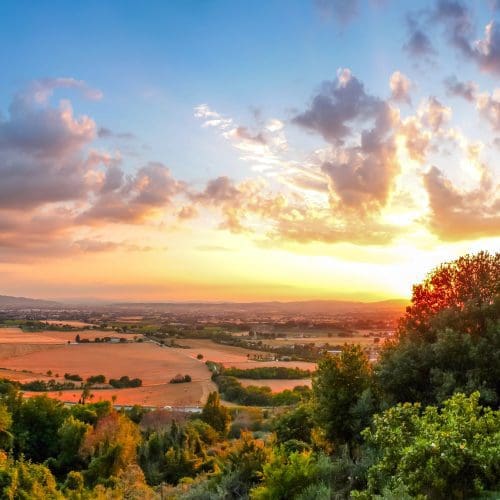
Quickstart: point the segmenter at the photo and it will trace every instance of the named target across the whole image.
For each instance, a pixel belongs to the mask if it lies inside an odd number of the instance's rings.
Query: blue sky
[[[264,276],[278,262],[290,262],[311,278],[306,290],[294,281],[297,293],[328,295],[323,281],[325,261],[347,283],[353,261],[372,262],[374,277],[388,273],[383,255],[405,267],[410,259],[421,261],[417,274],[405,274],[386,294],[399,294],[430,265],[477,248],[498,249],[500,226],[498,145],[500,141],[500,90],[496,92],[500,70],[499,4],[495,1],[432,0],[415,2],[389,0],[159,1],[21,1],[0,2],[0,179],[0,219],[0,270],[10,276],[14,291],[50,290],[43,277],[29,278],[36,259],[84,259],[101,269],[119,251],[126,268],[134,258],[138,266],[134,284],[144,286],[140,261],[153,255],[175,263],[175,251],[188,260],[181,265],[203,269],[216,265],[211,259],[233,260],[234,266],[222,279],[228,279],[254,259],[262,263],[262,283],[269,287],[291,286],[283,276],[267,281]],[[12,227],[24,235],[47,224],[46,232],[21,244]],[[87,293],[99,294],[97,280]],[[140,233],[145,245],[130,242]],[[246,247],[239,258],[229,252]],[[176,274],[165,274],[165,284]],[[366,287],[375,290],[375,278]],[[251,279],[243,273],[238,280]]]
[[[327,13],[314,1],[297,0],[256,2],[209,0],[189,0],[176,2],[153,1],[143,2],[124,1],[46,2],[28,1],[2,2],[0,6],[0,42],[5,49],[0,52],[0,63],[3,69],[1,101],[5,110],[13,93],[31,80],[47,76],[68,76],[85,81],[104,92],[104,101],[86,104],[81,109],[114,130],[132,132],[138,136],[137,153],[144,157],[168,158],[170,167],[196,181],[201,171],[214,174],[230,168],[236,157],[229,151],[217,150],[217,158],[213,158],[212,138],[202,132],[192,114],[193,106],[206,102],[243,122],[251,121],[251,107],[258,108],[267,116],[289,116],[291,109],[303,107],[321,81],[333,79],[338,68],[347,67],[376,95],[388,96],[387,80],[394,70],[425,80],[425,88],[417,86],[415,94],[443,95],[442,78],[458,72],[466,79],[486,80],[472,64],[467,64],[439,39],[435,42],[441,52],[438,66],[418,68],[402,49],[407,35],[405,16],[410,12],[432,7],[433,2],[413,2],[410,10],[406,2],[359,2],[355,18],[345,24],[337,20],[334,13]],[[488,1],[474,3],[479,26],[493,15]],[[196,142],[196,151],[190,146]]]

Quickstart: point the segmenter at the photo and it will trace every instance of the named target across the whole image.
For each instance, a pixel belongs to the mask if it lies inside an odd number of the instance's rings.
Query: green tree
[[[441,266],[429,274],[424,282],[414,287],[412,302],[400,324],[397,340],[385,344],[375,370],[375,379],[388,405],[403,402],[421,402],[425,404],[440,403],[455,392],[471,393],[478,390],[483,402],[495,407],[500,406],[500,254],[490,255],[484,251],[474,256],[466,256]]]
[[[332,462],[324,455],[317,455],[310,452],[296,452],[286,455],[283,450],[276,450],[270,460],[263,466],[262,484],[253,489],[250,496],[252,500],[282,500],[308,498],[326,500],[332,497],[332,493],[329,485],[332,469]]]
[[[31,463],[23,460],[15,461],[3,454],[0,454],[0,494],[1,498],[11,499],[54,500],[63,500],[63,495],[57,489],[57,484],[55,479],[48,468],[44,465]]]
[[[13,422],[12,429],[14,436],[14,449],[16,453],[21,454],[35,462],[42,462],[48,458],[57,456],[59,449],[59,443],[57,437],[58,430],[70,411],[60,402],[44,395],[30,398],[24,401],[20,408],[13,416]]]
[[[148,484],[157,485],[164,481],[175,485],[183,477],[194,477],[199,471],[202,464],[206,458],[203,439],[211,440],[210,433],[204,426],[208,427],[214,435],[215,432],[208,424],[201,422],[202,425],[190,423],[184,426],[179,426],[174,420],[167,432],[152,432],[140,445],[138,451],[139,462],[145,474]]]
[[[91,429],[90,425],[83,422],[70,415],[62,424],[57,433],[59,444],[60,453],[54,463],[54,467],[59,473],[64,474],[74,470],[81,470],[86,465],[86,461],[78,454],[84,437]]]
[[[0,405],[0,448],[7,450],[11,448],[13,440],[13,436],[11,432],[12,420],[12,416],[7,407],[5,403],[1,402]]]
[[[318,425],[324,432],[327,439],[336,444],[346,444],[351,445],[359,436],[359,432],[365,427],[361,424],[367,419],[361,419],[359,413],[364,403],[370,400],[369,396],[371,380],[371,368],[368,360],[360,346],[352,345],[346,345],[339,356],[327,355],[319,361],[317,370],[314,374],[312,382],[313,394],[313,417]],[[368,404],[365,410],[369,416],[374,410]]]
[[[210,425],[216,430],[222,434],[226,434],[228,430],[231,419],[230,415],[226,407],[222,406],[220,403],[220,398],[218,392],[211,392],[208,397],[202,411],[201,418],[202,420]]]
[[[84,480],[83,476],[80,472],[76,471],[70,471],[67,476],[66,480],[64,484],[64,488],[67,494],[71,495],[72,494],[78,494],[82,492],[84,488]]]
[[[290,440],[298,440],[307,443],[311,443],[311,431],[314,424],[312,407],[308,404],[301,404],[296,407],[283,413],[273,422],[273,428],[277,435],[278,442],[284,442]]]
[[[433,341],[437,332],[446,327],[475,336],[485,334],[489,320],[497,321],[500,313],[500,253],[493,254],[483,251],[473,255],[465,255],[453,261],[445,263],[430,272],[423,282],[414,286],[412,296],[411,303],[402,319],[399,329],[399,337],[405,337],[422,338],[429,341]]]
[[[420,495],[424,498],[441,499],[460,499],[476,497],[488,491],[500,490],[500,412],[479,406],[479,392],[468,397],[458,393],[445,402],[442,410],[430,405],[422,411],[420,404],[400,404],[374,417],[373,428],[364,432],[368,444],[376,450],[377,461],[368,471],[368,488],[360,497],[371,498],[386,491],[396,491],[404,485],[410,495]]]

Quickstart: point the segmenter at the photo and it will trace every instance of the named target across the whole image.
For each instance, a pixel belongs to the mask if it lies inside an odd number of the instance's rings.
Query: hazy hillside
[[[54,301],[42,300],[23,297],[16,297],[10,296],[0,295],[0,308],[4,309],[17,308],[15,309],[32,308],[46,308],[57,307],[61,305]]]
[[[114,307],[123,308],[147,308],[164,312],[187,312],[204,311],[208,313],[235,312],[240,312],[266,314],[321,314],[376,313],[402,313],[409,301],[398,299],[390,300],[374,302],[364,302],[333,300],[301,301],[287,302],[262,302],[240,303],[233,302],[211,303],[163,303],[159,302],[153,303],[119,303],[113,304]]]

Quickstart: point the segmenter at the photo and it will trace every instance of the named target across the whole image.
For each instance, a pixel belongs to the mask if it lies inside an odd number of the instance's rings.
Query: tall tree
[[[371,375],[371,369],[368,359],[359,345],[346,345],[339,356],[326,355],[318,364],[317,370],[314,374],[312,383],[313,393],[313,415],[318,425],[325,433],[326,438],[336,444],[352,444],[353,440],[358,436],[364,425],[360,423],[359,418],[354,418],[368,398],[366,393],[370,391]]]
[[[489,319],[498,320],[500,309],[500,253],[492,254],[482,251],[474,255],[465,255],[453,261],[442,264],[431,272],[422,283],[414,285],[411,303],[402,319],[399,329],[399,337],[421,337],[425,340],[434,340],[437,332],[444,327],[448,327],[477,336],[485,333]]]
[[[218,393],[214,391],[210,393],[202,410],[201,419],[213,427],[214,429],[223,434],[227,432],[229,425],[231,419],[227,408],[220,404],[220,398]]]
[[[440,403],[456,392],[472,393],[477,390],[481,395],[481,401],[495,407],[500,406],[500,253],[492,255],[486,252],[480,252],[475,255],[467,255],[454,261],[443,264],[430,273],[422,283],[414,286],[412,304],[400,322],[398,335],[394,342],[386,343],[375,369],[376,380],[389,404],[400,402],[422,402],[426,404]]]

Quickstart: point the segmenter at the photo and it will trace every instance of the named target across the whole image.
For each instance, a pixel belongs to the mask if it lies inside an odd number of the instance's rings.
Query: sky
[[[47,2],[7,0],[0,3],[0,285],[0,294],[64,300],[244,301],[330,299],[379,300],[410,297],[412,287],[439,263],[481,250],[500,251],[500,1],[437,0],[404,2],[389,0],[271,0],[250,2],[224,0]]]

